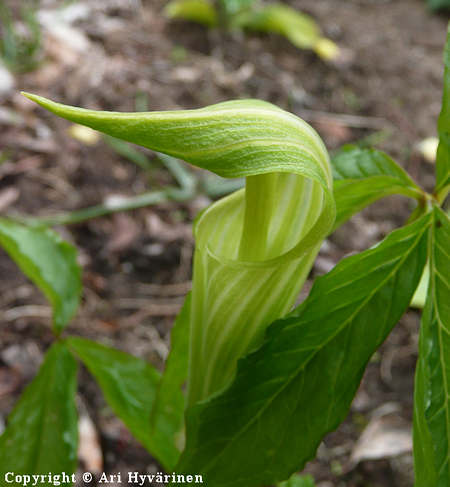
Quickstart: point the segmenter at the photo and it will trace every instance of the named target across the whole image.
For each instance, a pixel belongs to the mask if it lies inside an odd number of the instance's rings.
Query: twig
[[[139,323],[146,318],[151,317],[172,317],[178,315],[182,305],[180,304],[152,304],[143,309],[141,309],[135,313],[132,314],[125,319],[121,322],[121,326],[126,327],[131,327],[135,326]]]
[[[12,308],[2,313],[2,319],[5,321],[14,321],[18,319],[25,318],[43,318],[47,319],[51,318],[52,314],[51,308],[47,306],[31,305],[25,305]]]
[[[158,313],[161,309],[163,312],[169,310],[178,309],[183,302],[182,297],[176,297],[168,301],[160,302],[153,302],[149,303],[149,299],[147,297],[143,298],[121,298],[115,301],[118,308],[125,309],[142,309],[146,308],[151,309]]]
[[[176,201],[180,202],[189,200],[195,195],[185,190],[171,187],[165,190],[148,192],[134,197],[121,197],[123,196],[110,197],[102,204],[79,210],[42,218],[38,217],[17,217],[15,218],[31,225],[42,225],[46,226],[67,225],[80,223],[93,218],[104,216],[118,212],[127,211],[170,201]]]
[[[148,293],[149,295],[165,297],[176,296],[184,296],[188,292],[189,292],[192,286],[192,281],[187,281],[185,282],[176,283],[170,284],[156,284],[152,283],[148,284],[139,284],[139,290],[143,293]]]
[[[127,211],[170,201],[174,201],[181,202],[190,200],[195,196],[196,186],[196,178],[190,174],[181,164],[178,160],[169,156],[158,154],[158,156],[166,167],[172,174],[175,180],[180,184],[179,188],[171,186],[159,191],[152,191],[143,193],[140,195],[130,197],[116,196],[111,196],[104,201],[104,203],[84,209],[59,214],[47,217],[32,217],[16,216],[15,218],[29,225],[41,225],[46,226],[67,225],[80,223],[93,218],[104,216],[118,212]]]

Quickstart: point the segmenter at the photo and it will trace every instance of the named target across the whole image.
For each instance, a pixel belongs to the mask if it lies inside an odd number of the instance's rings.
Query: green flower
[[[188,376],[188,405],[207,398],[227,385],[234,375],[238,359],[260,342],[268,324],[288,313],[294,304],[308,274],[323,240],[333,225],[335,212],[332,190],[332,177],[328,154],[319,136],[306,122],[268,103],[255,100],[230,101],[198,110],[140,113],[99,112],[61,105],[34,95],[26,96],[58,115],[108,134],[179,158],[224,177],[246,177],[246,187],[214,203],[198,217],[194,229],[196,244],[194,263],[190,333],[190,362]]]

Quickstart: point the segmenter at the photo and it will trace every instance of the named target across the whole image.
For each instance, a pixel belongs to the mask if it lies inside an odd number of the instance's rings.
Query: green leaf
[[[288,481],[282,482],[277,486],[279,487],[315,487],[315,483],[313,477],[310,475],[303,476],[295,474],[295,475],[291,477]]]
[[[336,202],[337,212],[335,228],[365,207],[383,197],[394,194],[399,194],[414,198],[420,198],[424,195],[421,190],[405,171],[387,155],[379,150],[359,147],[352,145],[346,145],[332,159],[332,163],[334,183],[334,194]]]
[[[165,12],[166,16],[170,18],[192,21],[211,27],[217,26],[218,21],[217,14],[213,4],[207,0],[173,0],[166,5]]]
[[[81,272],[76,259],[76,250],[55,232],[46,228],[29,227],[0,217],[0,244],[21,269],[41,290],[49,300],[53,308],[54,329],[58,334],[65,327],[75,313],[79,304],[81,289]]]
[[[70,474],[75,471],[77,464],[77,443],[78,439],[77,416],[75,404],[77,364],[64,343],[56,343],[49,350],[37,376],[27,387],[9,417],[7,427],[0,439],[0,478],[4,480],[6,472],[14,472],[18,474],[47,474],[51,472],[57,474],[63,472]]]
[[[439,143],[436,158],[436,193],[443,191],[445,196],[448,191],[450,184],[450,23],[447,35],[447,40],[444,53],[444,80],[442,106],[438,122]]]
[[[67,341],[68,345],[82,361],[98,382],[108,403],[117,416],[123,421],[130,431],[163,465],[167,470],[177,460],[179,453],[171,438],[163,435],[164,431],[157,435],[151,435],[151,413],[161,375],[146,361],[120,351],[92,341],[76,337],[70,337]]]
[[[158,387],[156,398],[151,417],[152,431],[156,435],[155,442],[165,442],[169,437],[174,445],[180,444],[179,450],[183,450],[184,442],[184,419],[185,399],[182,391],[182,387],[186,380],[187,376],[189,352],[189,328],[191,305],[191,297],[189,293],[171,331],[171,348],[166,363],[165,370]],[[176,461],[171,464],[170,469],[175,467]]]
[[[450,0],[427,0],[428,5],[432,10],[449,9],[450,9]]]
[[[312,48],[320,37],[320,29],[316,22],[309,16],[301,13],[290,7],[280,3],[276,4],[274,3],[250,12],[242,16],[239,21],[241,27],[252,30],[278,33],[288,38],[296,46],[302,48]]]
[[[338,55],[339,49],[331,40],[322,37],[320,28],[313,18],[290,7],[281,3],[273,3],[259,8],[246,10],[242,14],[238,14],[234,20],[235,25],[248,30],[277,33],[287,38],[292,44],[301,49],[311,49],[315,50],[317,54],[325,59],[333,59]]]
[[[218,0],[219,5],[223,10],[227,16],[232,16],[237,14],[242,11],[249,9],[255,2],[255,0]]]
[[[429,239],[430,265],[430,279],[428,289],[428,294],[422,319],[419,346],[419,357],[416,374],[414,420],[414,451],[416,482],[416,487],[447,487],[450,483],[450,220],[442,210],[434,208],[435,221]]]
[[[236,377],[230,386],[210,399],[193,406],[187,412],[187,445],[176,471],[201,473],[210,487],[248,487],[266,485],[285,479],[300,469],[314,456],[316,448],[325,434],[335,429],[346,415],[367,363],[407,308],[421,276],[426,261],[428,229],[432,221],[429,214],[411,224],[394,232],[374,248],[343,260],[328,274],[316,280],[307,300],[286,318],[277,321],[268,328],[264,343],[259,349],[239,361]]]

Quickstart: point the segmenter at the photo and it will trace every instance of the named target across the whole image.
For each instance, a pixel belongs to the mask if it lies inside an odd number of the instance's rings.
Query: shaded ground
[[[42,111],[17,94],[21,88],[73,105],[122,111],[194,108],[233,98],[253,97],[268,100],[305,118],[315,126],[331,149],[366,136],[390,153],[424,186],[432,187],[432,169],[414,149],[420,140],[433,134],[440,107],[442,68],[441,58],[447,19],[428,14],[422,0],[310,0],[286,2],[316,16],[327,35],[343,46],[347,59],[336,65],[326,65],[310,52],[299,51],[279,37],[208,32],[199,25],[167,22],[161,14],[165,1],[91,1],[62,38],[48,30],[45,36],[45,62],[34,72],[16,77],[16,89],[2,98],[0,146],[4,161],[0,166],[0,211],[5,214],[23,213],[45,215],[95,204],[114,194],[131,195],[174,182],[171,175],[148,153],[154,165],[146,173],[101,141],[89,147],[68,136],[69,124]],[[192,243],[189,227],[194,215],[210,200],[199,192],[195,199],[182,204],[173,202],[58,229],[78,246],[84,270],[84,305],[68,331],[105,342],[147,359],[161,368],[167,353],[170,327],[189,286]],[[419,315],[410,310],[371,362],[347,421],[320,446],[317,460],[307,466],[321,487],[411,486],[411,455],[350,465],[349,459],[357,439],[374,414],[390,420],[402,432],[411,423],[413,382]],[[25,385],[33,376],[51,338],[46,302],[21,275],[3,252],[0,256],[0,418],[5,418]],[[80,401],[98,427],[107,472],[158,469],[151,458],[132,438],[107,407],[93,382],[84,371],[80,379]],[[370,246],[407,219],[409,203],[394,197],[366,210],[333,235],[321,253],[312,275],[327,272],[344,254]],[[42,7],[52,7],[59,2],[42,1]]]

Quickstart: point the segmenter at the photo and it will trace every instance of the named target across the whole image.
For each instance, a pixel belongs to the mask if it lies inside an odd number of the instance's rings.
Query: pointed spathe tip
[[[63,111],[69,111],[73,109],[78,110],[82,110],[79,108],[67,106],[57,102],[51,100],[42,96],[22,91],[21,90],[21,94],[30,100],[38,104],[44,108],[54,113],[63,117],[65,119]]]
[[[49,109],[49,105],[50,106],[56,103],[44,97],[34,94],[23,91],[21,91],[21,94],[30,100],[44,107],[45,108]]]
[[[37,95],[23,91],[19,92],[24,96],[32,101],[37,102],[41,97],[38,95]]]

